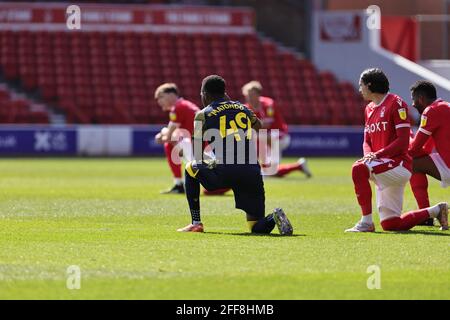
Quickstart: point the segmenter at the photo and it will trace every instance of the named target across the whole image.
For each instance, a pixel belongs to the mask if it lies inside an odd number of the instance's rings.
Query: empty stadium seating
[[[13,93],[5,86],[0,85],[0,124],[17,123],[49,124],[49,120],[48,115],[45,109],[38,106],[34,105],[24,98],[20,97]]]
[[[236,100],[242,100],[241,86],[251,80],[257,79],[263,84],[264,94],[274,98],[288,123],[312,125],[322,124],[347,125],[363,123],[362,100],[350,83],[338,83],[333,74],[318,71],[309,61],[297,58],[293,53],[280,51],[273,42],[263,41],[256,35],[208,34],[182,34],[131,32],[63,32],[31,31],[0,31],[0,67],[5,77],[10,80],[19,80],[26,90],[38,90],[45,102],[65,112],[69,123],[138,124],[167,123],[167,115],[160,110],[153,98],[154,89],[163,82],[177,82],[184,97],[198,103],[201,79],[208,74],[220,74],[227,80],[228,94]]]

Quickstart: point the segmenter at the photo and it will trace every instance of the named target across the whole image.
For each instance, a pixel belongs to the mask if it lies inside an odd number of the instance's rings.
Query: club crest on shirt
[[[385,113],[385,107],[383,107],[380,114],[380,117],[384,117]]]
[[[427,116],[422,115],[421,120],[420,127],[425,127],[427,123]]]
[[[398,109],[398,112],[401,120],[406,120],[407,118],[407,113],[405,108],[402,108]]]
[[[176,113],[171,112],[169,115],[170,122],[171,121],[176,121],[177,117],[176,118]]]
[[[270,107],[268,108],[266,113],[268,117],[272,117],[274,113],[274,111],[272,107]]]

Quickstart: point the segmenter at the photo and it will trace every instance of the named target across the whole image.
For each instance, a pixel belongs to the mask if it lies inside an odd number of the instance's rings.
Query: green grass
[[[269,178],[265,181],[267,211],[279,205],[283,207],[294,225],[294,237],[266,236],[248,236],[244,212],[235,209],[233,196],[202,198],[202,217],[206,230],[205,234],[185,234],[174,231],[191,221],[184,196],[159,194],[160,190],[170,186],[171,180],[168,168],[162,159],[2,159],[0,165],[0,299],[450,299],[450,234],[432,227],[417,227],[406,233],[382,232],[377,219],[377,234],[344,234],[343,230],[353,225],[360,218],[349,170],[354,159],[309,159],[314,178],[307,180],[298,172],[284,179]],[[71,264],[81,267],[81,290],[66,289],[67,269]],[[369,290],[366,284],[370,275],[366,269],[371,265],[379,265],[381,272],[381,290]],[[450,200],[448,189],[441,189],[436,181],[430,179],[430,197],[432,202]],[[405,210],[415,209],[415,202],[408,186],[405,197]]]

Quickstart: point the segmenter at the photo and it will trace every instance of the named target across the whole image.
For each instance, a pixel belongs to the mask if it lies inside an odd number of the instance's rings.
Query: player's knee
[[[395,231],[399,230],[400,225],[399,227],[400,222],[401,222],[399,218],[394,218],[386,220],[385,220],[380,223],[384,231]]]
[[[249,225],[251,233],[262,234],[270,234],[274,228],[275,226],[273,219],[268,219],[268,217],[267,217],[256,220],[248,220]]]
[[[195,167],[195,161],[190,161],[186,163],[185,168],[185,175],[186,177],[189,176],[193,178],[197,178],[196,177],[199,171],[200,170]]]
[[[273,229],[273,228],[268,227],[264,222],[262,223],[256,223],[251,229],[251,233],[262,234],[270,234]]]
[[[355,162],[352,167],[352,176],[353,180],[363,178],[368,178],[370,175],[369,171],[367,167],[364,163],[359,162]]]

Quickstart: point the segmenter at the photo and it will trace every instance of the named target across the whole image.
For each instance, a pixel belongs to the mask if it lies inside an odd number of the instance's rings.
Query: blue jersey
[[[211,147],[217,162],[217,164],[238,165],[244,164],[249,165],[258,165],[256,147],[256,133],[252,128],[257,119],[254,113],[244,105],[236,101],[219,100],[212,103],[205,108],[196,115],[194,129],[194,139],[201,139],[202,144],[206,142]]]

